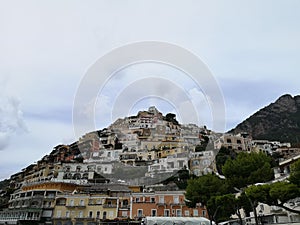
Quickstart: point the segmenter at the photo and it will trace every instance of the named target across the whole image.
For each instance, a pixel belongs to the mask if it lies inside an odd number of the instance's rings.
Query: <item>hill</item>
[[[288,94],[287,94],[280,97],[273,103],[261,109],[231,130],[227,133],[235,133],[247,132],[251,135],[253,139],[258,139],[277,140],[283,142],[290,142],[295,145],[300,143],[300,95],[294,97]]]

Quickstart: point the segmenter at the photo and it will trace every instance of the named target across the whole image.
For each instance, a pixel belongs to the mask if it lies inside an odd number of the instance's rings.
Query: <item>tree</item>
[[[238,188],[243,188],[251,184],[260,183],[266,182],[272,180],[274,176],[274,172],[271,167],[271,163],[272,159],[264,153],[247,153],[241,152],[243,153],[239,153],[236,159],[228,159],[222,168],[223,173],[231,186]]]
[[[167,113],[165,117],[166,121],[171,122],[175,125],[179,125],[179,123],[176,119],[176,115],[172,113]]]
[[[216,165],[218,172],[218,173],[223,175],[222,168],[227,160],[230,159],[235,159],[236,157],[236,152],[234,150],[230,149],[227,148],[222,146],[218,152],[218,154],[216,156]]]
[[[297,160],[297,161],[293,163],[290,167],[290,174],[289,181],[294,184],[296,184],[299,188],[300,186],[300,160]]]
[[[228,193],[229,188],[228,187],[224,180],[221,179],[217,176],[212,174],[208,174],[188,181],[188,185],[186,189],[186,197],[189,201],[186,203],[190,206],[194,207],[197,203],[201,203],[206,206],[210,220],[215,220],[214,216],[216,211],[218,208],[214,199],[216,196],[220,196],[225,194]]]
[[[269,205],[273,205],[281,207],[287,210],[288,211],[296,213],[300,213],[300,210],[295,210],[286,206],[286,203],[290,200],[295,198],[299,196],[300,192],[298,187],[294,184],[286,182],[276,182],[276,183],[261,185],[253,185],[248,187],[245,191],[246,195],[257,205],[258,201]]]
[[[227,194],[220,196],[216,196],[215,201],[216,199],[216,205],[220,207],[216,213],[217,216],[218,214],[218,221],[222,221],[229,220],[231,215],[236,213],[241,221],[242,221],[241,215],[239,210],[241,209],[238,198],[236,198],[234,194]]]

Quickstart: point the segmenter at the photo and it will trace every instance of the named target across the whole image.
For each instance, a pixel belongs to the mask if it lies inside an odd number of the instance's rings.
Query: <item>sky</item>
[[[99,1],[18,1],[0,0],[0,180],[6,178],[51,152],[54,146],[62,143],[69,144],[91,129],[84,124],[88,117],[94,129],[105,128],[117,118],[135,114],[140,110],[146,110],[149,106],[154,105],[165,114],[169,112],[175,112],[180,122],[206,125],[212,129],[214,122],[219,119],[211,112],[221,110],[215,106],[220,103],[226,114],[220,114],[224,123],[223,131],[229,130],[258,110],[274,101],[283,94],[299,95],[300,78],[300,13],[299,15],[300,2],[296,0],[244,0],[179,1],[173,0],[159,1],[121,0]],[[111,52],[132,44],[152,41],[174,45],[189,52],[198,58],[195,64],[185,61],[185,65],[195,68],[198,63],[206,66],[206,74],[188,73],[178,66],[156,61],[145,61],[122,66],[117,60],[109,61],[95,79],[87,79],[92,69],[105,60]],[[217,93],[209,90],[207,79],[213,80],[213,87],[222,97],[222,104],[215,100]],[[177,57],[168,52],[160,51],[156,56]],[[116,71],[106,71],[109,63],[120,68]],[[81,96],[90,94],[90,99],[83,102]],[[130,57],[135,53],[126,51],[124,55]],[[200,77],[203,83],[195,83],[195,79]],[[79,115],[77,121],[73,120],[73,115]],[[84,84],[85,79],[93,89]],[[139,49],[141,55],[147,54]],[[104,77],[106,82],[99,83]],[[114,59],[120,56],[114,53]]]

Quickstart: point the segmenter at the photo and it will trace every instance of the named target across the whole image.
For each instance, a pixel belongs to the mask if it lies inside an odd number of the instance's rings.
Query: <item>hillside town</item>
[[[275,180],[285,180],[290,174],[290,165],[300,157],[300,148],[293,147],[290,143],[284,143],[272,140],[254,140],[248,133],[231,134],[227,133],[222,134],[211,131],[205,126],[200,127],[194,124],[180,124],[176,119],[176,115],[171,113],[164,115],[153,106],[145,111],[140,111],[137,115],[118,119],[107,128],[85,134],[76,142],[69,144],[62,144],[55,146],[51,152],[35,163],[12,175],[9,180],[10,197],[0,210],[0,224],[95,225],[110,221],[140,221],[145,217],[209,217],[206,207],[199,202],[195,207],[189,207],[185,195],[185,190],[177,183],[186,179],[182,174],[198,177],[208,174],[218,174],[216,163],[216,156],[221,148],[231,149],[240,152],[262,152],[268,155],[276,154],[280,156],[278,167],[274,169]],[[260,210],[265,214],[277,214],[290,216],[284,210],[260,204]],[[4,196],[7,191],[2,190],[0,194]],[[293,204],[300,207],[299,201]]]

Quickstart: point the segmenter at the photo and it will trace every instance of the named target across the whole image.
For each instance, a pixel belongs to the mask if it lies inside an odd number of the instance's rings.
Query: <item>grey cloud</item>
[[[21,109],[20,108],[20,103],[15,97],[2,95],[1,97],[0,95],[0,150],[4,150],[9,144],[10,140],[12,136],[19,133],[20,132],[27,132],[28,130],[24,121]]]

